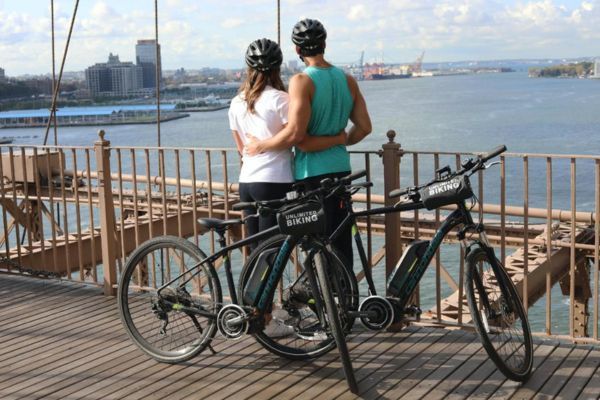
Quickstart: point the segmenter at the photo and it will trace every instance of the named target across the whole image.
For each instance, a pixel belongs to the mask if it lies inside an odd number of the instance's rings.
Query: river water
[[[373,123],[373,133],[353,148],[357,150],[377,150],[387,141],[386,132],[391,128],[397,132],[396,140],[405,150],[485,151],[504,143],[510,152],[600,155],[600,80],[554,79],[530,79],[525,72],[499,74],[483,74],[382,81],[366,81],[360,83]],[[227,110],[208,113],[192,113],[190,117],[161,124],[162,146],[191,147],[234,147],[228,127]],[[156,125],[124,125],[101,127],[59,127],[58,143],[64,145],[90,146],[96,139],[98,129],[104,129],[113,146],[154,146],[156,142]],[[592,211],[594,203],[594,188],[593,162],[584,160],[577,163],[577,210]],[[553,166],[553,208],[570,209],[569,160],[556,160]],[[546,207],[545,159],[531,159],[529,166],[530,180],[527,193],[531,207]],[[522,206],[524,197],[522,160],[508,158],[506,164],[507,204]],[[557,284],[552,293],[553,327],[555,333],[568,332],[568,297],[563,297]],[[42,143],[43,128],[29,129],[0,129],[0,136],[14,136],[16,145]],[[497,204],[499,200],[499,173],[498,169],[486,171],[485,183],[486,201]],[[545,297],[530,309],[530,319],[536,331],[543,331],[545,316]],[[443,246],[442,261],[456,276],[457,252],[453,246]],[[431,305],[434,281],[431,267],[422,283],[423,302]],[[380,160],[376,156],[372,161],[375,193],[382,193],[382,172]],[[412,184],[412,157],[406,155],[401,164],[403,185]],[[421,156],[420,181],[431,178],[433,173],[433,159]],[[383,284],[383,268],[375,269],[375,279]],[[357,168],[362,167],[362,157],[355,157],[352,165]],[[454,165],[454,158],[442,158],[440,163]],[[237,161],[230,162],[235,171]],[[445,294],[451,290],[443,285]]]

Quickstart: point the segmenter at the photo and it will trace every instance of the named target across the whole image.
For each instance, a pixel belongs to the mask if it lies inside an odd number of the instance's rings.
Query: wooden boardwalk
[[[0,274],[0,399],[165,399],[222,399],[226,398],[283,399],[350,399],[358,397],[348,392],[335,351],[313,362],[292,362],[275,357],[261,348],[249,337],[236,341],[215,340],[216,355],[202,354],[189,362],[176,365],[160,364],[147,357],[130,342],[121,326],[114,298],[103,297],[101,289],[70,283]],[[548,341],[536,341],[535,371],[529,382],[522,386],[503,378],[484,352],[476,336],[470,332],[411,327],[399,333],[382,333],[360,332],[350,337],[349,344],[362,398],[397,399],[401,398],[454,399],[467,398],[520,399],[531,398],[596,399],[600,397],[600,349]]]

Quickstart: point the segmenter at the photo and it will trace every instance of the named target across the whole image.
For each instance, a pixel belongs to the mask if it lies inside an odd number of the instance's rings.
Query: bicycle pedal
[[[403,310],[403,314],[412,316],[416,318],[419,320],[422,313],[422,311],[419,306],[412,305],[407,307]]]

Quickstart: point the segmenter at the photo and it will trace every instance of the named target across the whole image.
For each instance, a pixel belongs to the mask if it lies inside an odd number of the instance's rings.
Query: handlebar
[[[298,197],[291,199],[287,198],[263,201],[249,202],[240,202],[233,205],[231,210],[238,211],[256,209],[269,209],[276,210],[286,205],[291,204],[300,203],[305,199],[320,195],[326,195],[339,193],[340,189],[350,186],[356,188],[362,187],[367,188],[373,186],[372,182],[363,182],[351,185],[351,182],[366,176],[367,174],[366,170],[360,170],[349,175],[333,180],[330,178],[324,179],[319,187],[308,192],[300,193]],[[293,188],[298,191],[303,185],[294,184]]]
[[[493,158],[499,155],[507,150],[507,146],[503,145],[498,147],[492,151],[487,153],[480,156],[481,162],[485,162],[492,158]]]
[[[416,188],[414,187],[408,187],[410,188],[405,188],[395,189],[389,192],[388,196],[391,198],[399,197],[407,194],[412,191],[416,190]]]
[[[343,177],[339,179],[339,182],[344,184],[346,185],[353,181],[367,176],[367,171],[365,170],[360,170],[358,171],[350,174],[350,175]]]
[[[479,155],[477,160],[469,159],[463,163],[463,168],[455,172],[444,177],[444,179],[465,174],[468,170],[474,172],[480,169],[484,168],[484,163],[489,160],[501,154],[507,150],[506,145],[502,145],[489,152]],[[422,188],[430,185],[438,180],[437,178],[426,184],[419,186],[395,189],[388,193],[388,197],[393,198],[416,192]]]

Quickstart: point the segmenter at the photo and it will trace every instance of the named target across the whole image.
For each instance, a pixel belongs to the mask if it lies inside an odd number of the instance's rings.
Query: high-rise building
[[[600,58],[595,60],[594,77],[598,79],[600,79]]]
[[[142,67],[136,65],[131,62],[121,62],[118,56],[111,53],[107,63],[98,63],[86,69],[85,73],[87,85],[91,95],[95,97],[98,96],[125,96],[139,94],[143,92],[142,79]]]
[[[5,70],[2,68],[0,68],[0,82],[4,82],[6,79],[5,74]]]
[[[162,74],[161,53],[160,44],[158,44],[158,56],[157,58],[156,40],[138,40],[136,47],[136,64],[142,68],[143,72],[143,88],[156,88],[156,66],[159,65],[159,81],[162,87]]]

